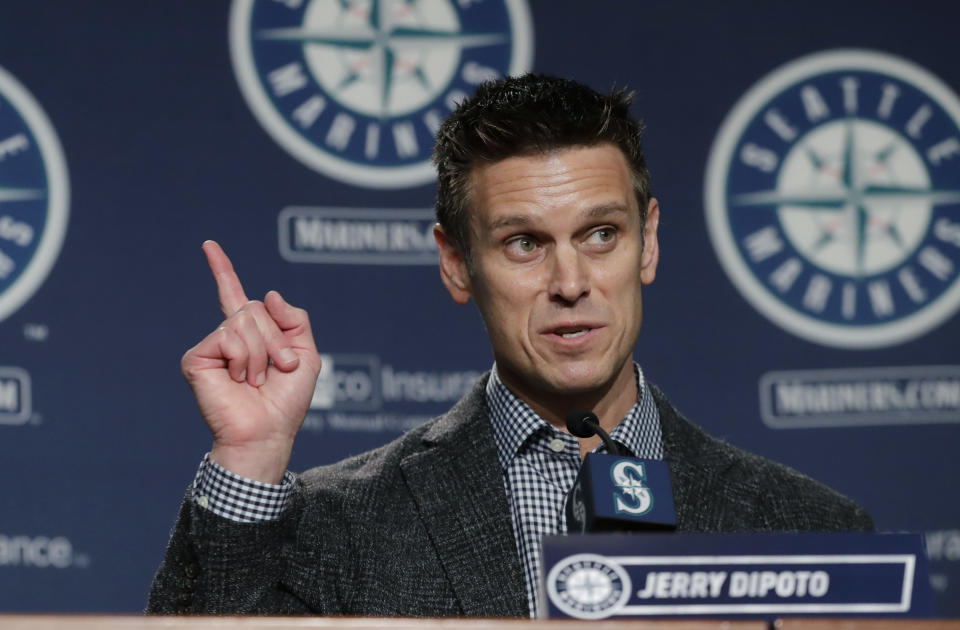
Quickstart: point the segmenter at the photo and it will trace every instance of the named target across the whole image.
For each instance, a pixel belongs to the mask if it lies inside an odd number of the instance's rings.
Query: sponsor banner
[[[321,354],[322,366],[303,428],[309,431],[336,431],[369,433],[406,431],[443,412],[471,390],[482,373],[475,371],[449,371],[403,370],[382,362],[377,354]]]
[[[10,535],[0,534],[0,568],[17,567],[48,569],[87,568],[90,563],[90,559],[86,554],[76,553],[70,540],[62,536],[49,537],[42,535],[37,536],[25,535]]]
[[[694,616],[762,617],[867,614],[881,616],[932,616],[932,601],[921,540],[917,534],[705,534],[632,536],[620,535],[545,537],[543,545],[547,616],[592,619],[612,617]]]
[[[768,372],[759,381],[760,412],[764,423],[769,427],[777,429],[901,424],[960,423],[960,366],[906,366],[902,367],[864,368]]]
[[[354,264],[361,265],[437,265],[437,248],[433,233],[436,212],[432,209],[405,209],[288,207],[281,211],[278,221],[279,249],[281,256],[287,261],[297,263]]]
[[[806,340],[829,346],[854,349],[887,347],[917,338],[956,314],[960,302],[960,99],[944,82],[916,64],[888,54],[865,50],[835,50],[816,53],[781,66],[759,81],[736,104],[720,128],[709,156],[704,194],[708,231],[723,268],[747,301],[779,327]]]
[[[30,420],[32,413],[31,381],[28,371],[18,367],[6,367],[0,366],[0,425],[17,425],[26,423]]]

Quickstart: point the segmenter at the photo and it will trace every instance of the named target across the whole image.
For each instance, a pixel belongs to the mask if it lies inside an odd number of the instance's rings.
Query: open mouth
[[[575,339],[586,335],[596,328],[596,326],[592,324],[571,324],[569,325],[559,326],[548,331],[549,333],[560,337],[564,339]]]

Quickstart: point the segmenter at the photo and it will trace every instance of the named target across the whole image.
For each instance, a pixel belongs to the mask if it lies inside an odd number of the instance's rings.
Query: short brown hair
[[[634,93],[619,89],[603,94],[572,80],[537,74],[528,74],[482,84],[472,97],[462,102],[438,130],[433,156],[438,172],[437,219],[450,241],[469,262],[470,258],[469,181],[473,168],[480,164],[497,162],[513,156],[542,153],[573,146],[591,146],[607,142],[614,144],[622,151],[631,169],[635,192],[643,224],[651,194],[649,176],[641,146],[643,123],[629,115]]]

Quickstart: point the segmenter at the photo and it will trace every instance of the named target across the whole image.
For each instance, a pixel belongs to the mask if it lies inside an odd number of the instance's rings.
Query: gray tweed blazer
[[[187,493],[163,562],[154,580],[147,609],[149,613],[278,614],[525,617],[528,613],[525,588],[484,394],[486,377],[449,412],[384,446],[333,465],[313,469],[299,476],[290,508],[278,522],[240,525],[196,506]],[[871,530],[870,517],[852,501],[799,473],[716,440],[682,417],[657,388],[651,386],[660,414],[665,456],[670,468],[679,530],[690,532]]]

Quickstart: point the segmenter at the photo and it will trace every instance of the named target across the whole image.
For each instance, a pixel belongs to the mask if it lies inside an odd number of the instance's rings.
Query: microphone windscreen
[[[568,532],[574,533],[594,533],[626,531],[676,530],[676,519],[669,468],[666,461],[590,453],[585,457],[578,477],[567,497],[565,509]]]
[[[599,424],[599,419],[593,412],[584,410],[574,410],[567,414],[566,421],[566,425],[569,432],[576,437],[585,438],[589,438],[597,434],[596,428]]]

